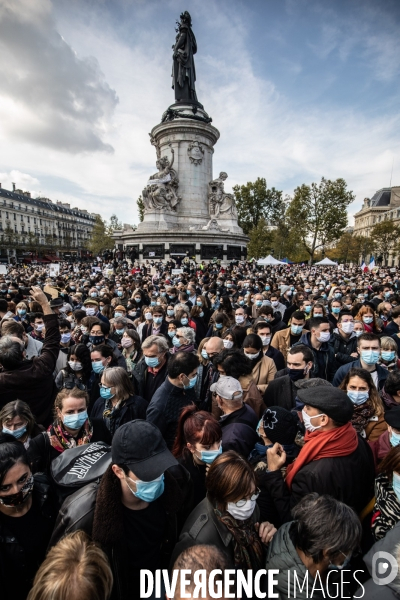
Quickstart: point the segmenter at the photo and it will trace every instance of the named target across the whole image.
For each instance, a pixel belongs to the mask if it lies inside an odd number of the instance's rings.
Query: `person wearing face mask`
[[[267,450],[268,471],[265,476],[265,482],[276,501],[276,507],[284,521],[290,520],[290,509],[298,503],[306,494],[313,492],[328,494],[351,507],[359,514],[369,503],[373,496],[374,468],[372,453],[368,443],[356,433],[351,422],[355,406],[345,392],[330,385],[318,387],[318,394],[313,387],[298,390],[298,397],[303,406],[301,415],[305,429],[305,442],[296,460],[288,468],[285,482],[280,471],[286,460],[286,454],[281,445],[277,444]]]
[[[134,385],[137,393],[149,403],[157,389],[164,383],[167,375],[167,364],[171,356],[169,352],[169,344],[163,336],[149,336],[142,344],[142,351],[143,355],[136,365],[133,374]]]
[[[359,582],[350,561],[353,554],[357,552],[362,536],[362,529],[358,515],[348,506],[325,494],[309,493],[293,509],[288,521],[278,529],[271,542],[264,567],[269,570],[274,569],[277,574],[275,591],[278,598],[299,598],[303,600],[307,598],[332,598],[337,595],[337,591],[340,585],[342,598],[352,598],[351,582]],[[296,581],[302,582],[302,589],[297,585]],[[267,593],[267,586],[260,591]],[[342,570],[347,576],[341,576]],[[353,597],[365,597],[358,594]],[[372,595],[364,598],[372,599]],[[329,526],[334,523],[334,527]]]
[[[29,407],[26,403],[19,400],[15,400],[5,405],[0,411],[0,430],[5,434],[11,435],[20,442],[28,449],[31,439],[42,432],[45,429],[37,424]]]
[[[77,388],[64,389],[59,392],[54,403],[54,419],[52,424],[48,427],[47,431],[38,435],[32,439],[28,449],[28,454],[33,473],[45,472],[50,477],[50,463],[67,449],[90,443],[95,440],[92,423],[89,419],[87,411],[88,403],[88,396],[86,392]]]
[[[265,559],[266,547],[276,533],[275,527],[268,522],[261,522],[257,500],[259,493],[254,472],[250,464],[234,451],[230,450],[215,459],[209,469],[206,479],[207,496],[192,512],[186,522],[172,556],[172,562],[188,547],[201,544],[215,546],[227,556],[236,569],[252,569],[254,573],[261,568]]]
[[[209,467],[213,462],[222,452],[222,430],[217,420],[209,413],[205,411],[199,411],[195,405],[191,404],[183,408],[180,415],[177,428],[176,438],[172,449],[172,453],[177,459],[190,473],[194,488],[193,499],[191,510],[204,499],[206,495],[205,479]]]
[[[64,388],[71,389],[75,387],[88,391],[90,390],[90,385],[89,383],[92,371],[92,368],[90,352],[85,344],[78,344],[76,345],[72,345],[68,350],[66,367],[60,370],[55,380],[56,387],[59,391]]]
[[[281,290],[281,297],[279,298],[279,302],[284,305],[287,309],[292,305],[292,301],[293,291],[289,285],[281,285],[280,292]]]
[[[199,365],[199,360],[197,356],[191,352],[178,352],[169,359],[167,367],[167,377],[164,382],[153,395],[146,412],[146,419],[155,425],[159,428],[164,438],[169,449],[172,449],[176,435],[177,427],[180,414],[183,407],[196,402],[196,393],[197,373]]]
[[[273,334],[271,342],[272,347],[280,351],[286,361],[288,350],[296,343],[300,341],[303,332],[305,333],[304,329],[306,322],[305,313],[301,311],[295,311],[292,315],[290,326]]]
[[[334,299],[330,301],[328,305],[329,309],[328,315],[328,319],[332,327],[332,328],[336,328],[338,323],[338,318],[343,306],[341,301],[334,298]]]
[[[273,380],[277,371],[274,361],[263,353],[263,342],[258,334],[250,333],[244,340],[242,346],[243,353],[248,359],[252,361],[253,368],[252,373],[252,378],[262,395],[268,387],[269,382]]]
[[[14,316],[14,320],[21,323],[23,326],[25,331],[28,332],[30,328],[30,325],[28,320],[27,317],[28,308],[26,303],[24,302],[19,302],[16,307],[16,316]]]
[[[178,327],[175,335],[172,339],[173,346],[170,350],[170,354],[174,354],[178,352],[195,352],[195,331],[190,327]]]
[[[128,324],[127,320],[121,317],[117,317],[114,321],[112,332],[108,338],[116,343],[119,350],[122,351],[121,344],[121,340],[123,335],[127,328]]]
[[[206,321],[205,312],[202,305],[202,300],[200,305],[196,304],[191,310],[190,315],[190,321],[195,325],[196,339],[196,345],[198,346],[203,338],[206,337],[207,332],[208,328],[208,321]]]
[[[115,341],[109,338],[110,330],[110,324],[98,321],[91,324],[89,331],[88,341],[87,345],[91,353],[96,347],[104,344],[110,347],[113,351],[114,359],[119,367],[126,369],[126,363],[122,354]]]
[[[384,408],[383,403],[377,391],[370,374],[366,370],[359,368],[352,368],[347,374],[339,387],[347,393],[354,405],[354,412],[351,421],[353,426],[358,433],[369,442],[374,442],[388,429],[384,417]]]
[[[379,392],[382,389],[389,374],[388,370],[378,364],[381,351],[381,345],[380,338],[376,335],[372,333],[364,333],[357,339],[357,351],[360,358],[351,363],[348,363],[340,367],[337,371],[332,382],[335,387],[339,386],[348,372],[352,368],[362,368],[368,371],[371,375],[374,383]]]
[[[396,343],[394,339],[385,335],[381,337],[381,356],[379,362],[379,364],[385,368],[390,372],[398,369],[398,348]]]
[[[127,371],[128,375],[132,378],[134,369],[142,356],[141,344],[139,336],[135,330],[128,328],[124,333],[121,340],[122,353],[126,361],[127,367]]]
[[[18,600],[25,600],[31,587],[35,574],[46,555],[47,546],[49,542],[57,515],[57,505],[50,486],[43,481],[43,476],[33,476],[27,452],[23,444],[11,435],[0,432],[0,570],[2,575],[1,584],[2,597]]]
[[[277,373],[274,380],[269,383],[263,399],[267,407],[278,405],[288,410],[295,408],[298,389],[301,382],[309,380],[313,369],[314,356],[311,349],[307,346],[303,345],[296,345],[289,350],[287,358],[287,368]]]
[[[301,338],[294,346],[300,344],[308,346],[312,351],[314,355],[314,364],[312,376],[332,381],[335,373],[335,359],[333,347],[328,343],[331,339],[329,320],[325,317],[321,318],[310,318],[309,321],[310,332],[302,334]]]
[[[102,314],[99,309],[99,306],[98,301],[92,298],[88,298],[84,301],[83,306],[84,310],[86,311],[86,315],[92,317],[96,317],[102,322],[109,324],[109,319]]]
[[[388,428],[382,433],[378,439],[370,444],[373,452],[375,464],[378,466],[392,448],[400,444],[400,406],[396,406],[385,412],[384,417]]]
[[[399,332],[400,334],[400,306],[396,306],[396,307],[392,309],[391,320],[387,324],[385,328],[385,336],[392,336],[395,340],[398,346],[400,345]]]
[[[272,292],[270,298],[271,307],[273,308],[273,313],[275,313],[279,312],[281,316],[281,320],[282,319],[285,313],[287,306],[279,301],[279,296],[276,292]]]
[[[354,319],[350,312],[346,311],[341,311],[337,320],[337,328],[334,329],[329,343],[333,348],[335,356],[336,368],[353,361],[358,358],[357,347],[357,337],[354,333]]]
[[[126,371],[120,367],[108,367],[102,372],[100,386],[100,396],[95,402],[90,414],[91,420],[101,428],[100,439],[110,444],[113,437],[118,428],[125,423],[137,419],[145,419],[146,415],[147,403],[142,397],[136,395],[133,384]]]
[[[57,375],[61,370],[67,366],[69,348],[74,345],[71,334],[71,323],[65,319],[59,319],[60,341],[60,349],[55,369],[55,375]]]
[[[64,503],[49,545],[54,546],[60,539],[76,530],[82,530],[107,553],[113,573],[114,585],[111,597],[117,600],[124,600],[128,598],[140,598],[140,569],[153,571],[166,567],[177,539],[177,533],[187,513],[187,503],[191,497],[191,484],[189,474],[176,460],[169,451],[157,427],[143,420],[135,420],[121,426],[114,436],[111,449],[112,463],[102,477],[100,483],[85,486],[67,498]]]
[[[24,344],[26,358],[30,360],[34,357],[39,357],[43,347],[43,343],[33,338],[25,332],[22,324],[10,319],[3,322],[1,326],[1,335],[4,336],[9,335],[18,337]]]
[[[375,541],[382,539],[400,520],[400,445],[395,445],[384,458],[378,467],[378,474],[375,480],[375,504],[372,512],[371,529]]]
[[[360,308],[355,318],[362,321],[364,326],[365,331],[368,333],[381,334],[382,332],[378,325],[376,315],[372,308],[368,304]]]

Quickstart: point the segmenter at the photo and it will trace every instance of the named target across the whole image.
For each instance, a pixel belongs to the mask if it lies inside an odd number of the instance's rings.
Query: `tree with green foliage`
[[[347,208],[355,197],[353,193],[347,190],[347,183],[341,178],[333,181],[322,178],[320,184],[314,183],[309,186],[304,184],[295,189],[293,197],[288,207],[286,215],[300,240],[309,257],[309,263],[312,263],[316,250],[334,242],[340,238],[347,224]]]
[[[262,219],[268,224],[274,225],[274,221],[282,217],[285,209],[284,202],[282,198],[282,192],[277,190],[273,187],[269,189],[265,178],[257,178],[256,182],[249,182],[245,185],[237,185],[232,188],[234,193],[238,214],[238,223],[243,229],[244,233],[249,234],[253,228],[257,228]]]
[[[101,217],[100,215],[96,215],[94,227],[93,228],[90,242],[88,244],[88,248],[95,256],[98,255],[107,249],[112,249],[114,246],[114,241],[108,231],[108,227],[105,221]]]
[[[142,222],[143,222],[144,218],[144,210],[145,208],[143,200],[141,195],[140,195],[137,200],[137,205],[139,217],[139,221]]]
[[[353,262],[358,264],[360,260],[362,252],[360,250],[362,246],[358,237],[359,236],[355,236],[350,232],[344,232],[338,241],[335,247],[329,250],[329,256],[332,260],[336,260],[346,263]]]
[[[262,218],[257,225],[250,232],[249,236],[250,240],[247,247],[247,253],[250,258],[255,258],[257,259],[265,257],[271,253],[273,235],[268,226],[266,220]]]
[[[387,264],[391,251],[398,253],[399,249],[400,227],[396,225],[390,220],[386,220],[376,224],[372,229],[370,235],[373,252],[374,250],[376,262],[381,256],[383,260],[383,264]]]

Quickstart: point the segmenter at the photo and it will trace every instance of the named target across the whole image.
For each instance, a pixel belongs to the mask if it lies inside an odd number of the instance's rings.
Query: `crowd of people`
[[[223,268],[219,263],[183,263],[180,270],[170,262],[104,264],[92,265],[60,263],[59,273],[51,277],[46,266],[10,266],[0,279],[0,596],[17,600],[122,600],[140,597],[140,570],[202,569],[267,570],[262,585],[267,591],[269,569],[278,569],[276,588],[280,598],[356,597],[390,599],[399,597],[399,577],[381,587],[374,576],[374,552],[384,549],[400,564],[397,549],[400,520],[400,270],[387,267],[366,271],[354,266],[331,267],[298,265],[260,267],[254,262],[234,262]],[[340,596],[331,595],[344,569],[348,575]],[[296,589],[294,574],[309,582],[302,590]],[[176,592],[162,597],[180,599],[179,585]],[[321,590],[309,596],[318,578]],[[187,590],[192,593],[195,583],[191,578]]]

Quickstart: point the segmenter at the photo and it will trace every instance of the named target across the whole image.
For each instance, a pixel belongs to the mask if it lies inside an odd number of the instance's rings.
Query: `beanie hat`
[[[265,411],[262,417],[262,423],[266,437],[274,443],[279,443],[283,445],[293,444],[297,433],[297,425],[298,421],[295,414],[279,406],[272,406]]]
[[[301,402],[315,408],[335,421],[341,424],[346,424],[351,420],[354,410],[354,406],[352,402],[345,392],[332,386],[318,386],[317,388],[313,387],[304,389],[298,389],[297,395]]]
[[[390,409],[385,412],[384,417],[385,421],[392,427],[393,427],[397,430],[400,430],[400,406],[398,406]]]
[[[286,291],[290,289],[290,286],[286,285],[281,285],[281,295],[283,296],[286,292]]]

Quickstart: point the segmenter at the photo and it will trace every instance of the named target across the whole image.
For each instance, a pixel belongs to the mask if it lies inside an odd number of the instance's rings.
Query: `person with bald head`
[[[216,336],[209,338],[205,343],[201,352],[203,363],[202,375],[201,380],[197,388],[199,391],[199,409],[204,410],[211,411],[212,395],[210,391],[211,384],[217,381],[219,377],[219,371],[214,367],[213,358],[219,354],[224,348],[224,344],[222,339]]]

